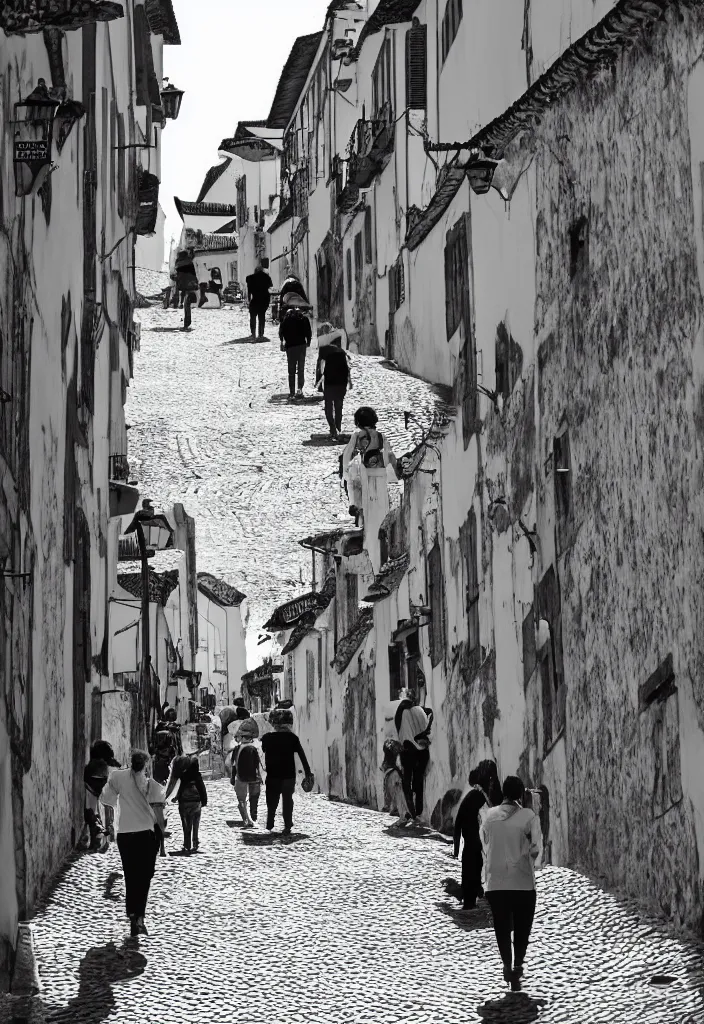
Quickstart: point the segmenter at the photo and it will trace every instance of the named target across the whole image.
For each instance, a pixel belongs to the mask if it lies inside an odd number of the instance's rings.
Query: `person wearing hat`
[[[90,752],[90,760],[84,770],[84,781],[86,792],[84,819],[89,828],[91,849],[98,849],[102,846],[106,832],[100,815],[99,804],[99,797],[108,779],[111,768],[121,768],[120,762],[115,759],[114,750],[109,742],[102,740],[98,740],[91,745]]]
[[[281,799],[284,823],[283,835],[288,835],[292,832],[293,816],[293,798],[296,782],[296,770],[294,757],[297,754],[302,764],[307,780],[312,780],[312,773],[299,739],[292,731],[293,715],[290,710],[276,709],[270,713],[270,724],[274,727],[274,731],[263,736],[262,747],[265,757],[267,817],[267,831],[273,831],[276,813]]]
[[[256,721],[251,717],[242,721],[237,734],[238,744],[233,751],[231,781],[234,788],[244,828],[252,828],[257,820],[262,779],[259,753],[253,742],[260,735]]]

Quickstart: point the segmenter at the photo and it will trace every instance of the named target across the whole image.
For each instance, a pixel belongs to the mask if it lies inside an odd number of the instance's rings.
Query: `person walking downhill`
[[[150,775],[150,757],[144,750],[134,750],[131,755],[131,768],[113,770],[100,795],[100,802],[117,810],[116,838],[125,877],[126,911],[131,927],[131,935],[148,934],[144,921],[151,880],[154,874],[161,835],[165,829],[164,813],[165,791]]]
[[[489,810],[481,827],[481,839],[484,850],[486,869],[485,893],[491,908],[497,945],[504,965],[504,979],[515,989],[519,988],[536,906],[535,878],[534,863],[540,852],[542,839],[539,818],[533,811],[521,805],[526,787],[518,777],[508,775],[503,784],[501,805]],[[513,952],[511,940],[513,931]]]
[[[208,804],[207,792],[201,773],[197,755],[182,755],[174,761],[170,780],[166,792],[165,799],[168,799],[179,782],[179,792],[172,802],[177,802],[181,819],[184,839],[181,854],[186,855],[199,852],[199,827],[202,809]]]
[[[460,840],[463,839],[462,858],[462,899],[464,912],[476,909],[477,898],[483,894],[482,879],[483,856],[480,835],[479,811],[490,802],[479,781],[480,777],[478,770],[474,768],[469,775],[470,790],[460,803],[455,819],[454,830],[454,859],[459,856]]]
[[[264,270],[262,266],[258,264],[253,274],[247,276],[246,281],[250,319],[250,337],[262,339],[264,335],[265,314],[270,302],[270,291],[273,287],[273,283],[270,277]]]
[[[406,801],[411,811],[413,824],[419,824],[419,818],[423,810],[424,786],[424,778],[429,762],[430,730],[432,723],[432,712],[429,716],[417,703],[417,699],[413,693],[406,691],[406,697],[402,699],[395,713],[394,720],[402,750],[400,756]]]
[[[285,313],[281,321],[279,329],[279,337],[281,341],[281,350],[286,352],[288,367],[289,399],[302,398],[305,379],[305,364],[307,349],[310,345],[312,340],[312,331],[310,322],[307,316],[295,307]],[[296,376],[298,385],[296,392]]]
[[[279,301],[281,312],[292,306],[309,306],[308,297],[299,278],[295,274],[291,273],[284,281],[279,292]]]
[[[256,720],[249,718],[242,722],[237,735],[240,742],[234,749],[232,757],[232,781],[244,827],[252,828],[257,820],[262,779],[259,753],[252,741],[260,735]],[[246,805],[249,801],[249,811]]]
[[[339,331],[327,344],[320,347],[316,372],[316,386],[322,386],[325,414],[330,430],[331,439],[338,440],[342,425],[343,406],[346,392],[352,389],[352,380],[348,354],[341,348],[343,331]]]
[[[293,798],[296,782],[296,772],[294,755],[298,755],[307,779],[313,779],[309,764],[298,737],[291,730],[293,716],[290,710],[276,710],[271,713],[269,721],[274,728],[274,732],[266,733],[260,741],[265,758],[267,818],[267,831],[273,831],[276,813],[281,799],[284,824],[282,835],[288,835],[292,832],[293,818]]]
[[[120,763],[114,758],[114,750],[109,742],[102,740],[98,740],[91,745],[90,752],[90,759],[84,771],[84,781],[86,792],[86,796],[84,812],[84,820],[89,829],[91,849],[102,849],[106,830],[100,815],[99,798],[108,780],[111,768],[120,768]]]
[[[181,330],[187,331],[191,330],[191,306],[198,301],[198,282],[193,260],[194,250],[190,248],[178,253],[175,263],[177,291],[184,296],[183,302],[184,312],[184,322]]]

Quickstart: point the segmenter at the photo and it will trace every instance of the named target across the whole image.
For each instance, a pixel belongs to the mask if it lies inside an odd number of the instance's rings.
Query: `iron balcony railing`
[[[128,482],[130,473],[129,463],[126,455],[111,455],[109,458],[109,479],[117,481]]]

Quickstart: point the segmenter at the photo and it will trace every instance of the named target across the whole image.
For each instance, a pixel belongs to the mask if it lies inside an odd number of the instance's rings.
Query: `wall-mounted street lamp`
[[[470,186],[475,193],[480,195],[488,193],[491,188],[495,171],[500,161],[486,157],[481,149],[470,150],[468,163],[466,167],[466,173]]]
[[[14,144],[15,194],[19,197],[24,196],[41,187],[50,172],[52,164],[51,155],[53,128],[53,119],[60,102],[50,95],[44,79],[40,77],[35,88],[25,99],[14,104]]]
[[[160,94],[162,102],[162,107],[165,119],[171,119],[176,120],[179,114],[182,101],[184,95],[184,91],[178,89],[170,83],[168,78],[164,78],[165,85]]]

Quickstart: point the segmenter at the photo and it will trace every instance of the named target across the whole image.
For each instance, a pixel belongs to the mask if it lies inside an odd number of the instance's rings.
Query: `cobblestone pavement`
[[[311,348],[306,363],[306,400],[289,404],[285,355],[279,351],[278,328],[267,321],[268,342],[250,343],[247,309],[228,306],[221,310],[194,310],[192,333],[179,332],[184,312],[153,307],[136,311],[142,324],[141,351],[135,357],[135,376],[128,393],[129,461],[146,494],[159,506],[181,501],[196,521],[198,570],[213,573],[242,590],[249,598],[251,629],[261,626],[275,605],[298,594],[310,580],[310,556],[296,542],[309,534],[351,522],[338,477],[338,457],[343,448],[330,443],[321,398],[313,395],[312,383],[317,353]],[[405,430],[403,411],[412,410],[421,422],[429,423],[436,400],[431,385],[382,366],[380,358],[353,356],[353,390],[346,401],[343,427],[351,431],[353,409],[365,404],[374,406],[397,454],[407,452],[421,439],[421,425],[414,419]]]
[[[36,915],[34,935],[43,994],[29,1003],[7,997],[0,1004],[1,1024],[202,1024],[398,1024],[462,1024],[476,1021],[515,1024],[537,1020],[551,1024],[701,1024],[704,1020],[702,948],[668,936],[633,908],[566,869],[547,868],[538,873],[538,907],[522,993],[506,992],[488,915],[483,903],[471,923],[457,913],[458,903],[446,895],[443,880],[460,872],[446,839],[422,829],[412,834],[390,828],[388,816],[297,792],[292,836],[242,831],[230,784],[222,780],[208,783],[209,803],[203,813],[199,856],[159,858],[147,918],[150,936],[127,939],[120,860],[113,845],[107,854],[80,854]],[[168,849],[177,850],[180,843],[176,814]],[[665,975],[670,984],[652,983]]]

